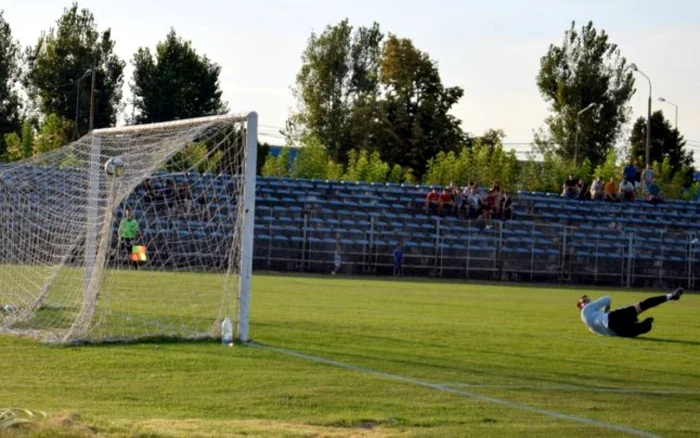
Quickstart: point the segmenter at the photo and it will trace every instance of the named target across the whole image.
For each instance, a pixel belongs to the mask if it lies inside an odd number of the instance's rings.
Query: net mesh
[[[65,147],[28,160],[0,167],[0,331],[31,335],[47,342],[130,340],[151,337],[197,338],[218,336],[222,317],[231,317],[236,323],[240,296],[242,249],[246,211],[253,215],[255,172],[246,172],[249,133],[256,132],[254,116],[221,116],[136,127],[98,130]]]

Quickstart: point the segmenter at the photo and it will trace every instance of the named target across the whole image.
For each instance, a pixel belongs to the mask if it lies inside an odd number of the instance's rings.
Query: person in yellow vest
[[[138,261],[132,259],[131,254],[133,246],[137,244],[141,236],[139,224],[133,217],[133,213],[130,209],[126,209],[123,217],[119,225],[118,234],[119,241],[127,255],[127,258],[135,269],[138,269]]]

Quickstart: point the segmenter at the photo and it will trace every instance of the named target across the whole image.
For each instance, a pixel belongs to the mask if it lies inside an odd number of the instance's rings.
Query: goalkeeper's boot
[[[684,289],[682,288],[677,288],[674,292],[669,295],[671,295],[669,299],[672,300],[679,300],[682,295],[683,295],[684,291]]]

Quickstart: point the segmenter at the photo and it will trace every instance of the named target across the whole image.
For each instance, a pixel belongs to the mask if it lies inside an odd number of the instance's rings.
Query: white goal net
[[[252,259],[257,141],[257,114],[217,116],[163,123],[96,130],[68,146],[24,161],[0,166],[0,332],[29,335],[51,343],[102,342],[162,338],[185,339],[216,338],[221,335],[221,321],[228,316],[234,323],[238,340],[249,341],[249,305]]]

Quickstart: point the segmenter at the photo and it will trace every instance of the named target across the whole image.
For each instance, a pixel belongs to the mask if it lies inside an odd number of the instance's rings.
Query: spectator
[[[647,194],[647,199],[650,203],[655,204],[662,203],[663,199],[661,195],[661,190],[655,179],[652,179],[649,185],[646,186]]]
[[[140,227],[138,222],[133,217],[133,213],[130,209],[126,209],[124,216],[120,222],[118,230],[118,239],[119,243],[126,255],[127,259],[132,266],[136,269],[138,269],[138,262],[131,260],[132,247],[140,240]]]
[[[513,213],[512,198],[505,192],[500,202],[500,216],[503,221],[509,220],[513,218]]]
[[[162,196],[164,203],[168,209],[172,209],[174,207],[175,203],[176,192],[176,188],[175,184],[173,180],[167,180],[165,187],[162,192]]]
[[[578,195],[578,199],[581,200],[589,200],[590,198],[589,190],[588,186],[583,179],[579,179],[579,180],[576,186],[576,190]]]
[[[195,213],[203,220],[207,220],[210,218],[209,211],[209,201],[208,196],[206,190],[202,190],[197,198],[196,202],[198,206]]]
[[[494,215],[498,213],[497,209],[498,203],[497,195],[493,190],[489,190],[488,195],[481,202],[482,215],[486,229],[491,229],[491,220]]]
[[[475,183],[471,182],[468,191],[467,200],[468,218],[472,219],[480,216],[482,212],[482,198],[479,187]]]
[[[636,192],[635,186],[633,182],[627,179],[625,179],[620,185],[620,199],[624,201],[634,201]]]
[[[194,202],[192,192],[188,183],[184,182],[180,187],[177,194],[178,207],[182,209],[183,213],[186,215],[190,215]]]
[[[462,192],[459,187],[456,186],[451,188],[451,192],[455,205],[455,210],[457,215],[459,215],[459,213],[464,207],[464,199],[462,195]]]
[[[605,196],[605,184],[600,176],[596,178],[591,187],[590,194],[591,199],[596,200],[603,200]]]
[[[608,183],[606,184],[605,189],[605,193],[604,200],[607,201],[617,201],[619,200],[617,196],[617,185],[616,185],[614,177],[611,177]]]
[[[393,276],[403,276],[403,260],[404,254],[401,243],[398,243],[393,253]]]
[[[444,188],[439,196],[439,203],[438,212],[441,216],[444,211],[444,207],[447,206],[451,208],[453,214],[455,210],[455,203],[453,199],[452,195],[448,189]]]
[[[469,205],[468,204],[469,190],[467,186],[466,186],[461,189],[457,188],[453,195],[455,200],[456,205],[457,215],[458,215],[463,211],[466,217],[468,214]]]
[[[145,180],[143,185],[145,190],[144,199],[151,202],[155,202],[162,199],[162,195],[159,191],[157,186],[154,181],[150,178]]]
[[[651,164],[647,164],[647,166],[642,175],[643,189],[643,190],[648,191],[647,188],[648,187],[652,184],[655,178],[655,174],[653,168]]]
[[[574,198],[577,197],[576,186],[576,181],[573,176],[574,175],[569,175],[568,179],[564,182],[562,196],[570,198]]]
[[[639,168],[639,167],[636,162],[634,163],[635,173],[636,177],[634,181],[632,181],[635,186],[635,189],[639,189],[641,186],[641,181],[642,173]]]
[[[434,207],[436,212],[438,211],[440,203],[440,195],[434,187],[426,196],[426,200],[425,207],[426,213],[430,213],[432,207]]]
[[[335,275],[340,272],[342,265],[341,246],[338,244],[334,253],[334,270],[330,274]]]
[[[623,170],[623,181],[626,180],[630,182],[634,185],[636,181],[639,181],[638,169],[635,162],[632,160],[630,160]]]

